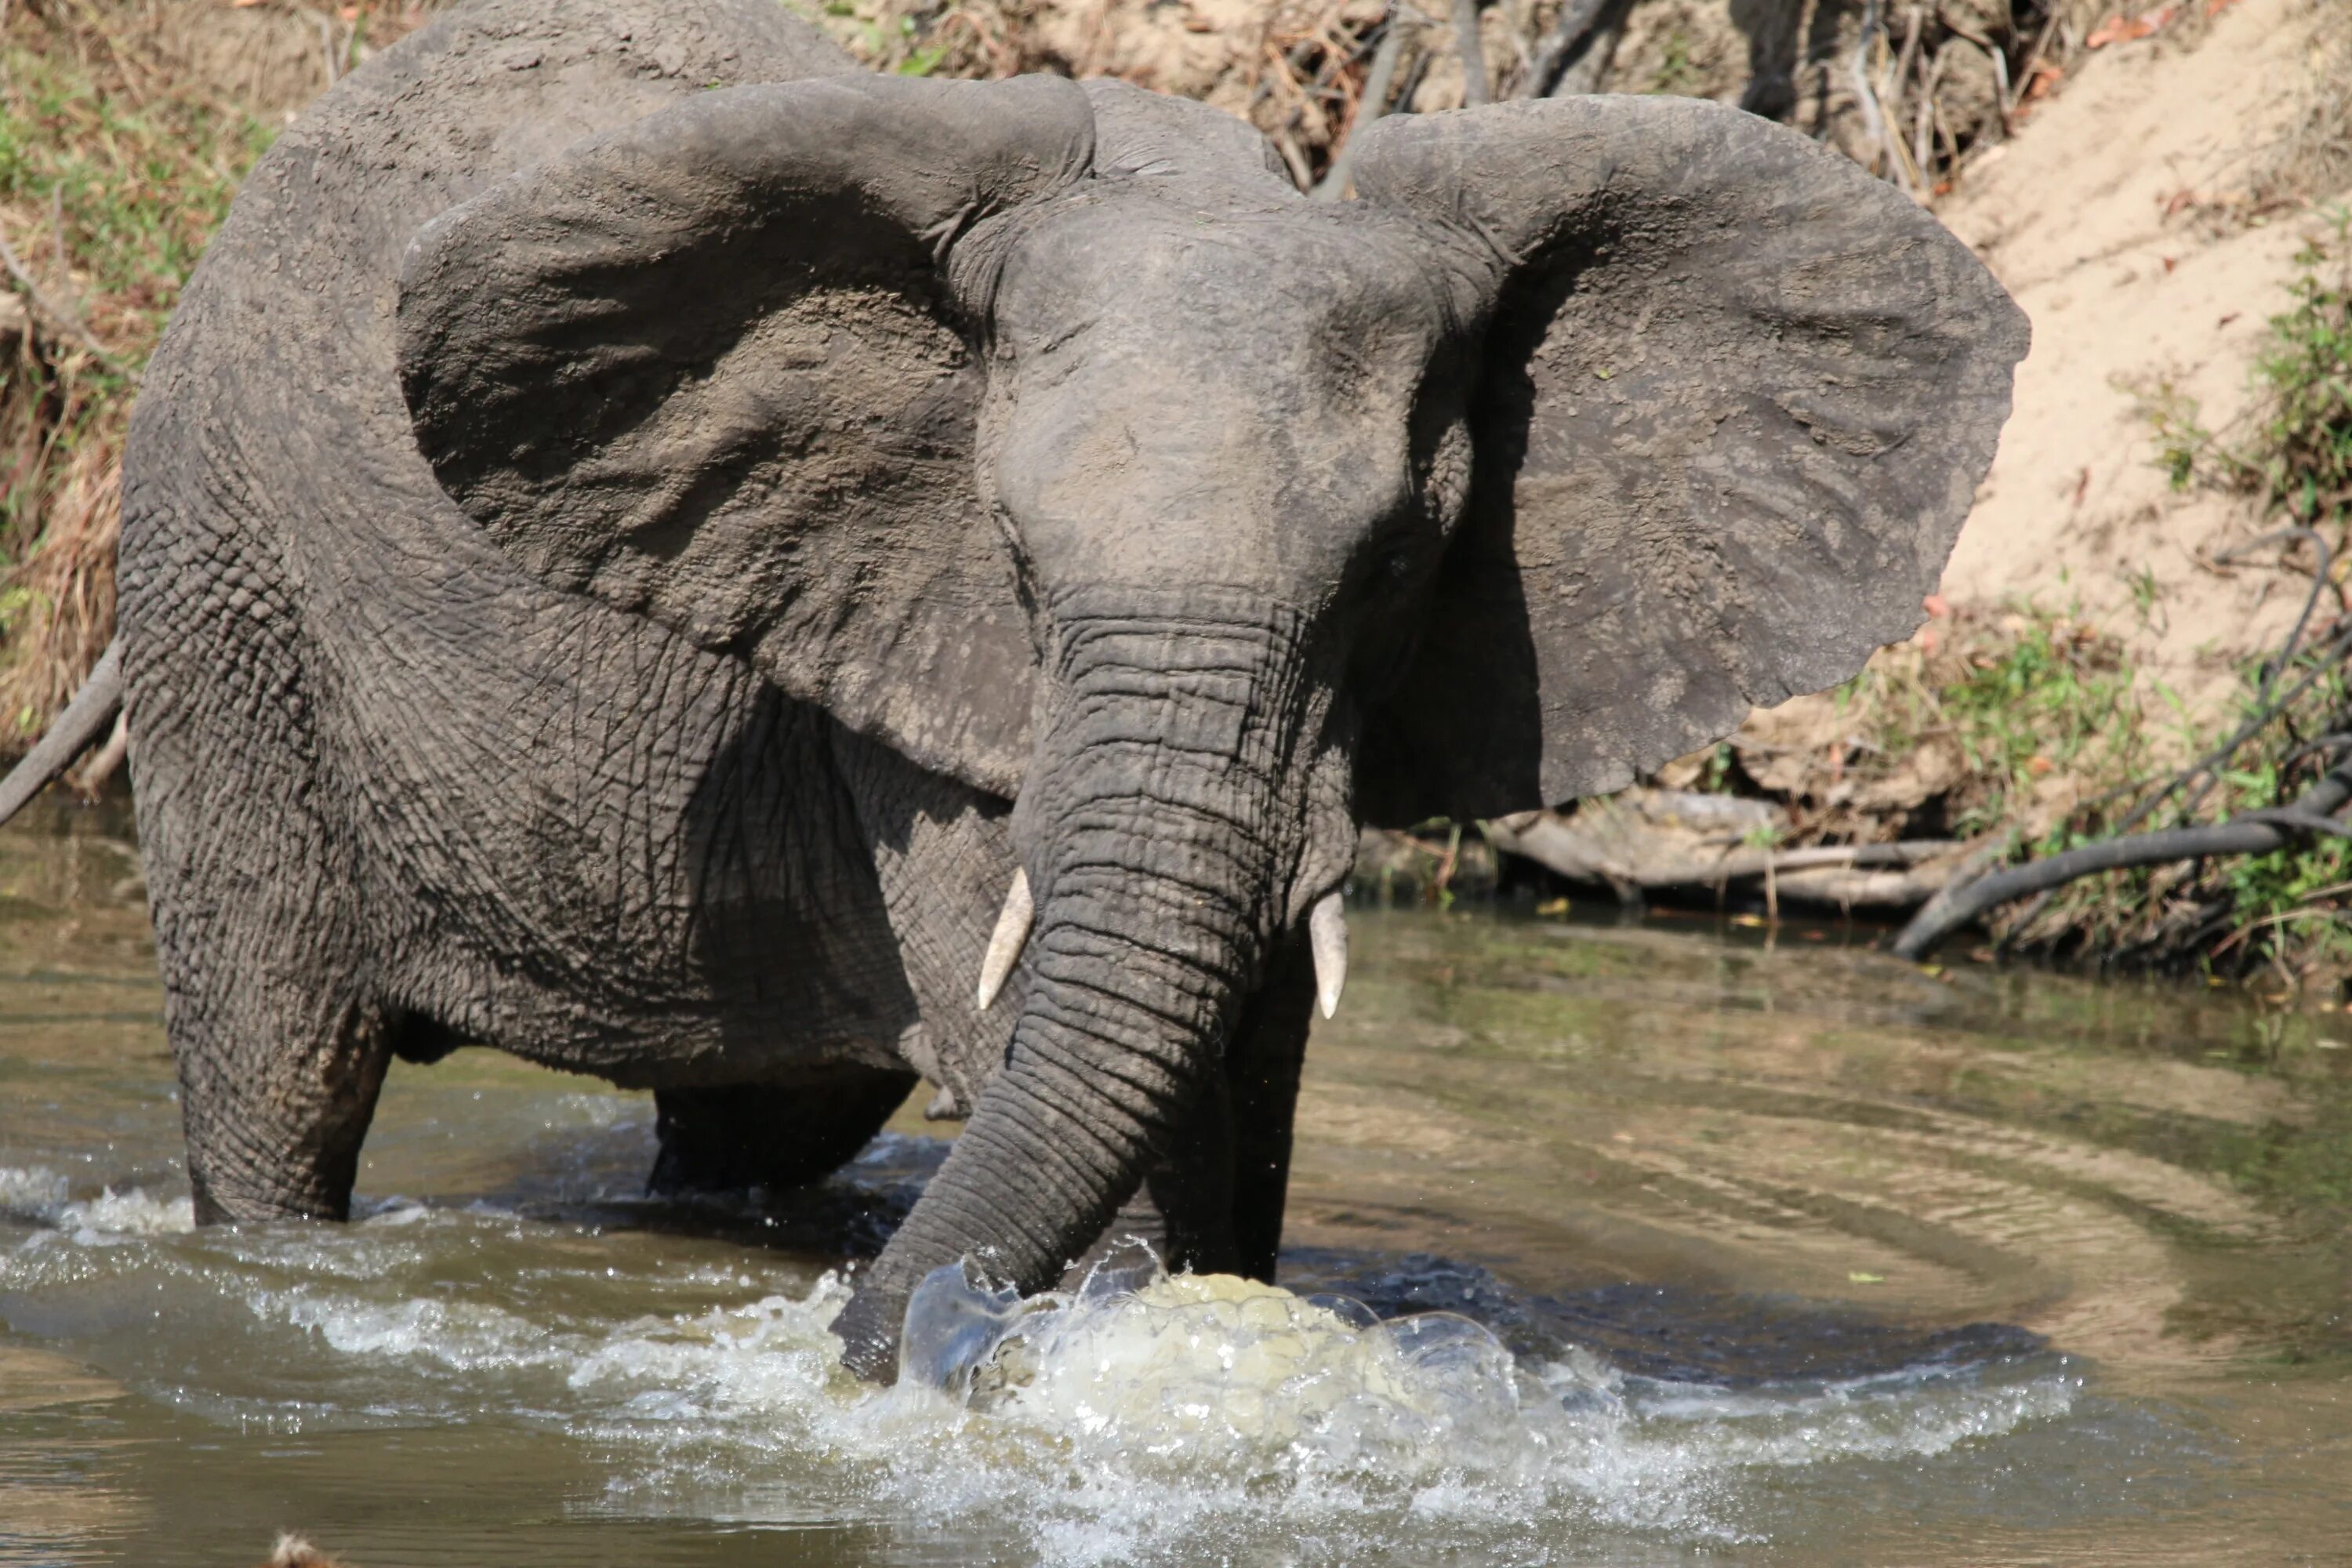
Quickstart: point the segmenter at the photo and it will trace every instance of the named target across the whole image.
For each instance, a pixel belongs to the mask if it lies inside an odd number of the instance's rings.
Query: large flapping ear
[[[417,235],[401,270],[399,366],[420,447],[443,487],[497,542],[547,582],[660,620],[707,647],[748,656],[772,680],[934,769],[1009,795],[1025,763],[1034,653],[1004,542],[975,490],[972,441],[982,376],[942,264],[982,225],[1082,177],[1091,158],[1092,116],[1078,88],[1050,78],[990,84],[832,77],[717,91],[573,146],[446,213]]]
[[[1375,821],[1491,816],[1610,790],[1737,727],[1750,710],[1851,677],[1876,647],[1914,632],[1992,454],[2028,335],[2024,318],[1984,267],[1931,216],[1889,185],[1796,133],[1723,105],[1663,98],[1588,96],[1385,120],[1369,130],[1354,174],[1365,199],[1413,210],[1496,256],[1499,281],[1471,413],[1475,463],[1470,509],[1443,565],[1423,643],[1398,692],[1367,719],[1360,801]]]

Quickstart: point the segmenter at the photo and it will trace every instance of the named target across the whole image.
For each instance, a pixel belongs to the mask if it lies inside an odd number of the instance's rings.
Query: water
[[[665,1205],[637,1195],[652,1145],[650,1102],[478,1052],[393,1070],[348,1226],[192,1230],[145,921],[118,817],[68,812],[0,837],[0,1563],[245,1564],[296,1528],[363,1568],[405,1563],[2271,1563],[2352,1558],[2352,1014],[2283,1013],[2219,993],[1895,965],[1834,928],[1763,932],[1703,920],[1627,927],[1467,914],[1359,912],[1348,1000],[1311,1047],[1283,1291],[1166,1279],[1130,1257],[1075,1298],[1007,1303],[948,1280],[929,1295],[924,1382],[878,1395],[845,1378],[826,1332],[846,1258],[869,1254],[944,1149],[908,1116],[831,1187],[785,1202]]]

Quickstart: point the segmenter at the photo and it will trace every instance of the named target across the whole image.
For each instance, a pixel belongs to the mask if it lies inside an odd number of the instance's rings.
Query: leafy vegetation
[[[2234,431],[2217,432],[2203,426],[2198,403],[2165,384],[2138,389],[2142,411],[2154,429],[2161,464],[2176,489],[2211,488],[2251,493],[2299,524],[2343,524],[2352,505],[2352,210],[2338,206],[2326,213],[2326,231],[2310,240],[2294,258],[2300,272],[2290,286],[2294,304],[2270,320],[2268,342],[2255,363],[2253,405]]]
[[[2271,321],[2272,343],[2258,362],[2257,378],[2267,396],[2245,460],[2258,472],[2267,495],[2305,525],[2322,520],[2342,521],[2352,500],[2352,211],[2338,207],[2331,213],[2332,235],[2312,242],[2298,255],[2294,308]]]
[[[1861,674],[1829,693],[1792,705],[1790,734],[1759,726],[1661,776],[1684,788],[1775,795],[1789,801],[1797,827],[1790,843],[1866,842],[1895,837],[1974,837],[2013,829],[2022,842],[2045,849],[2098,821],[2074,808],[2101,791],[2121,791],[2149,767],[2167,731],[2162,707],[2152,705],[2121,644],[2081,617],[2020,602],[1998,612],[1947,608],[1913,641],[1883,650]]]
[[[2344,595],[2347,522],[2352,521],[2352,212],[2338,208],[2299,254],[2290,308],[2270,319],[2268,341],[2253,369],[2253,400],[2247,415],[2222,432],[2204,426],[2196,403],[2168,385],[2141,389],[2141,405],[2156,434],[2159,462],[2176,489],[2217,488],[2253,496],[2285,529],[2267,537],[2310,560],[2310,607],[2284,648],[2242,669],[2241,699],[2223,732],[2191,737],[2190,752],[2212,763],[2133,794],[2117,827],[2183,826],[2291,804],[2352,747],[2352,692],[2343,663],[2352,649],[2352,621]],[[2137,872],[2068,889],[2025,925],[2033,942],[2194,961],[2234,973],[2265,965],[2285,981],[2352,970],[2352,845],[2325,836],[2266,855]]]

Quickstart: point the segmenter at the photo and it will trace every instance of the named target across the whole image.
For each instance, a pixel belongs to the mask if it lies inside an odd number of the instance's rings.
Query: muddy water
[[[664,1205],[636,1195],[652,1144],[648,1102],[475,1052],[394,1073],[370,1143],[356,1224],[192,1231],[151,955],[119,820],[73,813],[0,835],[0,1563],[239,1564],[297,1527],[366,1568],[409,1563],[2275,1563],[2352,1558],[2352,1016],[2280,1016],[2203,992],[1897,966],[1832,931],[1761,932],[1701,921],[1626,927],[1482,915],[1360,912],[1348,1000],[1311,1049],[1286,1283],[1371,1310],[1128,1279],[1037,1314],[958,1391],[866,1394],[838,1373],[826,1333],[845,1258],[869,1250],[941,1152],[911,1120],[828,1189],[787,1202]]]

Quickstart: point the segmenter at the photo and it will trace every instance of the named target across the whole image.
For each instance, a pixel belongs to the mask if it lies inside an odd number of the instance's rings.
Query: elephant
[[[1347,967],[1343,892],[1361,825],[1488,817],[1611,790],[1734,729],[1753,707],[1833,685],[1916,626],[2006,418],[2024,319],[1977,258],[1901,193],[1793,132],[1712,101],[1573,96],[1381,120],[1360,132],[1348,195],[1307,197],[1244,121],[1115,81],[946,81],[870,75],[773,0],[471,0],[347,76],[261,158],[186,288],[142,383],[124,461],[116,646],[11,790],[21,796],[121,710],[197,1215],[205,1223],[342,1216],[387,1065],[478,1044],[654,1094],[662,1191],[809,1183],[848,1161],[924,1079],[962,1132],[835,1321],[852,1369],[887,1381],[913,1286],[960,1262],[1027,1292],[1048,1287],[1107,1232],[1148,1236],[1175,1266],[1274,1276],[1306,1035],[1338,1005]]]

